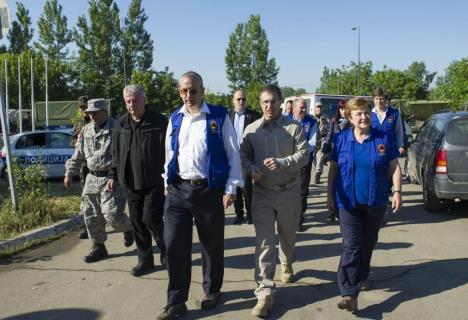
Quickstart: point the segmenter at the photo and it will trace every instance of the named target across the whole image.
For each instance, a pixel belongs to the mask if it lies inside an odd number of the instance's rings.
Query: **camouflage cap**
[[[87,107],[87,103],[89,99],[89,97],[87,96],[82,96],[78,97],[78,104],[80,108],[83,107]]]
[[[99,99],[92,99],[88,101],[88,106],[85,112],[92,112],[104,110],[107,110],[107,102],[106,100],[102,98],[97,98]]]

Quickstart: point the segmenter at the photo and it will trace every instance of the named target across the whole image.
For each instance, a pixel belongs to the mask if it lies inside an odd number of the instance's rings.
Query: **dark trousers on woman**
[[[244,200],[245,202],[246,219],[252,222],[252,214],[251,210],[252,204],[252,189],[253,191],[252,183],[252,179],[250,175],[246,175],[244,182],[244,188],[236,187],[236,199],[234,204],[235,212],[236,216],[240,219],[244,219]]]
[[[127,199],[130,217],[133,227],[135,241],[137,249],[139,260],[153,260],[152,237],[163,254],[166,250],[163,237],[164,229],[163,215],[164,211],[164,203],[165,199],[163,185],[157,187],[145,190],[135,190],[127,189]]]
[[[167,268],[169,276],[168,293],[168,305],[172,305],[187,302],[191,279],[192,257],[191,259],[192,245],[193,222],[194,220],[201,246],[203,281],[203,289],[206,295],[220,292],[224,274],[224,211],[222,199],[224,190],[220,189],[209,189],[206,183],[195,184],[177,179],[175,183],[168,187],[168,194],[166,199],[164,216],[165,222],[165,230],[164,235],[167,248]]]
[[[356,296],[359,292],[359,283],[367,280],[370,270],[370,263],[373,250],[378,239],[378,234],[381,222],[385,214],[386,206],[378,207],[370,207],[366,205],[358,205],[353,210],[349,211],[340,209],[340,227],[343,239],[342,248],[342,252],[337,275],[338,284],[341,296]]]

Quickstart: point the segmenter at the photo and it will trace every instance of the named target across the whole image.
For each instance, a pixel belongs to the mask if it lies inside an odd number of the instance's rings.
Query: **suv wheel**
[[[431,212],[440,212],[445,210],[446,208],[446,204],[445,200],[443,200],[435,196],[429,191],[425,181],[423,181],[423,205],[425,210]]]

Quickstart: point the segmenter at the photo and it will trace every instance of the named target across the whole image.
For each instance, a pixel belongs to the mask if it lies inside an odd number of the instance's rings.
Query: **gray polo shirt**
[[[255,182],[267,188],[272,188],[280,186],[291,186],[300,182],[300,168],[307,165],[309,155],[307,142],[305,139],[302,128],[299,123],[284,116],[280,115],[281,116],[277,119],[268,123],[263,117],[247,126],[245,130],[240,148],[241,158],[243,169],[246,173],[250,173],[251,169],[257,166],[263,173],[262,179]],[[279,164],[279,168],[275,171],[271,171],[264,166],[263,161],[267,158],[276,158]]]

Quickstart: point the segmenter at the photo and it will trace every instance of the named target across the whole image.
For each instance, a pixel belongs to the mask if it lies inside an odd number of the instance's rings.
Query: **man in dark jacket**
[[[113,133],[113,146],[114,170],[119,182],[126,186],[128,206],[138,253],[138,263],[132,270],[132,275],[140,276],[154,270],[154,265],[151,235],[153,236],[161,252],[160,257],[161,266],[165,264],[166,249],[163,238],[164,225],[163,221],[164,203],[164,183],[161,175],[164,171],[165,154],[164,147],[164,141],[168,121],[164,116],[157,112],[151,110],[145,106],[146,95],[142,87],[134,85],[124,87],[123,94],[128,113],[120,117]]]
[[[229,111],[229,116],[237,135],[238,146],[240,146],[244,130],[248,125],[260,118],[260,114],[257,112],[246,107],[247,104],[244,90],[237,90],[233,96],[233,101],[234,109]],[[244,216],[244,201],[245,199],[246,219],[248,224],[252,224],[251,199],[252,201],[252,178],[247,174],[244,178],[244,188],[236,187],[236,200],[234,204],[236,219],[234,220],[234,224],[241,224],[245,221]]]

